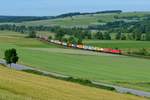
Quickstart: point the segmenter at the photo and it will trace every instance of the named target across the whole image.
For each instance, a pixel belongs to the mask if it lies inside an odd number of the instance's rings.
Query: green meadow
[[[0,100],[46,100],[50,99],[55,100],[111,100],[109,99],[114,100],[147,100],[144,98],[135,96],[127,94],[121,94],[110,91],[89,87],[73,83],[55,79],[53,78],[36,75],[10,69],[6,68],[5,67],[0,65]]]
[[[25,36],[21,34],[13,32],[4,31],[0,31],[0,58],[4,58],[4,50],[8,49],[9,48],[16,48],[18,52],[20,58],[19,63],[22,64],[32,66],[32,67],[47,71],[54,72],[74,77],[93,80],[108,83],[124,86],[146,91],[150,91],[150,72],[150,60],[146,59],[117,55],[98,53],[86,51],[71,49],[62,48],[62,47],[42,42],[36,39],[25,38]],[[139,45],[139,42],[134,42],[133,45],[132,45],[132,41],[126,42],[126,43],[129,48],[129,46],[138,47],[135,45]],[[145,42],[144,46],[147,47],[148,44]],[[124,46],[121,43],[120,46]],[[115,43],[115,41],[111,44]],[[100,44],[98,45],[102,44],[98,42]],[[108,42],[107,40],[106,43]]]

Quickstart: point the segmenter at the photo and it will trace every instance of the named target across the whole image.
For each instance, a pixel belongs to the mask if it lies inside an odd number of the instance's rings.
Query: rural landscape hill
[[[35,26],[39,25],[54,26],[71,27],[87,27],[89,25],[95,25],[104,24],[108,22],[118,21],[122,20],[123,21],[134,21],[138,20],[138,16],[139,18],[143,18],[149,15],[150,15],[150,12],[127,12],[117,13],[113,12],[115,13],[100,13],[88,14],[82,15],[84,14],[71,16],[73,15],[68,16],[70,15],[61,18],[61,17],[56,18],[52,19],[37,21],[26,22],[22,22],[21,25],[27,25],[32,26],[37,25]],[[116,18],[117,17],[119,18]]]
[[[27,73],[13,70],[11,69],[5,68],[5,67],[0,65],[0,99],[3,100],[49,100],[49,98],[52,100],[95,100],[138,100],[147,100],[143,98],[130,95],[119,94],[112,92],[100,89],[93,88],[72,83],[59,80],[51,78],[41,76]]]
[[[106,11],[86,13],[82,13],[78,12],[68,13],[56,16],[46,16],[42,17],[36,16],[0,16],[0,62],[6,60],[8,68],[6,66],[0,65],[0,99],[5,100],[76,100],[144,100],[149,99],[150,87],[150,19],[150,12],[123,12],[120,10],[116,10],[112,11]],[[41,75],[35,75],[35,73],[29,73],[15,70],[10,67],[14,62],[24,66],[28,66],[34,69],[60,75],[65,75],[74,79],[79,79],[79,82],[74,81],[70,82],[52,77],[49,77]],[[132,90],[139,91],[141,94],[134,92],[139,96],[136,96],[129,92],[125,94],[121,94],[116,91],[107,90],[102,87],[98,88],[86,86],[86,82],[94,82],[92,81],[100,83]],[[9,55],[8,51],[15,50],[16,54]],[[141,93],[148,93],[146,97]],[[84,84],[79,85],[82,80]]]

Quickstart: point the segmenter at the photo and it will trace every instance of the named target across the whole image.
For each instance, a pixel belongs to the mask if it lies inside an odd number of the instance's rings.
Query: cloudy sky
[[[132,11],[150,11],[150,0],[0,0],[0,15],[7,15],[28,16],[47,16],[56,15],[69,12],[89,12],[107,10],[115,10]]]

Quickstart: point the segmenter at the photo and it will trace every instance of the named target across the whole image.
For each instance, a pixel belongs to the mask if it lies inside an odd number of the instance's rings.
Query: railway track
[[[91,51],[104,53],[117,54],[121,55],[122,54],[122,50],[109,48],[101,48],[93,46],[80,44],[74,44],[70,43],[62,42],[58,40],[49,40],[48,37],[39,37],[37,38],[41,41],[43,41],[57,45],[58,45],[62,46],[66,48],[66,47],[69,48],[79,49],[82,50]]]

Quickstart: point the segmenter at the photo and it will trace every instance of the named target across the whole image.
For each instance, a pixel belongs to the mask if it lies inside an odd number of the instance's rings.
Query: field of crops
[[[146,100],[146,99],[134,96],[122,94],[119,94],[112,92],[104,90],[93,88],[72,83],[59,80],[51,78],[44,77],[40,76],[17,71],[6,68],[0,65],[0,99],[3,100],[48,100],[48,98],[54,100],[111,100],[109,99],[114,100]]]
[[[0,32],[0,58],[4,58],[3,54],[5,49],[10,48],[16,48],[19,54],[20,58],[20,59],[19,63],[27,65],[38,68],[44,70],[63,74],[68,75],[75,77],[93,80],[109,83],[114,84],[125,86],[147,91],[150,91],[150,83],[149,85],[150,75],[149,71],[150,69],[150,63],[149,59],[136,58],[132,57],[123,56],[107,54],[99,53],[93,53],[93,52],[70,49],[67,49],[59,48],[59,46],[53,45],[49,45],[45,43],[39,41],[35,39],[24,38],[24,36],[17,33],[8,32],[4,31],[5,32]],[[140,44],[137,41],[136,45]],[[130,41],[129,44],[130,46]]]
[[[113,17],[116,16],[122,17],[137,16],[141,16],[139,17],[149,14],[149,12],[130,12],[132,13],[128,12],[130,13],[125,12],[127,13],[115,14],[116,13],[112,14],[100,14],[88,15],[84,15],[69,17],[61,18],[46,20],[38,21],[24,22],[18,25],[36,26],[39,25],[53,26],[57,25],[55,26],[60,26],[58,25],[65,27],[71,27],[75,26],[80,27],[78,26],[87,27],[89,25],[91,25],[104,24],[104,23],[113,21],[118,20]],[[125,19],[119,19],[122,20],[127,20]]]

